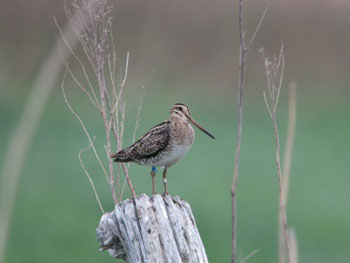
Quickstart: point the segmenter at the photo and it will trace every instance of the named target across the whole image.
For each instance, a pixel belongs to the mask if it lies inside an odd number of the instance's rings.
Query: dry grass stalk
[[[284,202],[287,206],[288,196],[289,183],[290,177],[290,172],[292,159],[292,155],[294,142],[296,122],[296,89],[297,87],[295,82],[294,81],[289,84],[289,99],[288,120],[288,124],[286,140],[286,144],[284,153],[283,164],[282,169],[283,167],[284,185]]]
[[[104,214],[105,212],[99,197],[94,183],[91,176],[90,175],[85,166],[81,156],[82,153],[90,149],[91,145],[90,143],[85,149],[80,150],[79,154],[78,155],[79,160],[82,167],[84,171],[88,178],[95,195],[95,197],[97,201],[102,213]]]
[[[231,191],[232,213],[232,263],[236,263],[237,238],[236,223],[236,219],[237,215],[236,210],[236,193],[238,178],[239,167],[240,151],[242,134],[243,108],[243,95],[245,79],[245,71],[246,55],[248,51],[251,47],[263,21],[270,4],[269,1],[267,5],[253,34],[247,46],[245,40],[245,33],[243,28],[242,9],[242,0],[238,0],[239,6],[239,17],[238,17],[240,45],[239,70],[239,78],[238,101],[238,130],[236,142],[235,155],[235,161]]]
[[[285,60],[284,59],[284,45],[282,42],[278,58],[274,57],[271,59],[265,55],[263,48],[259,49],[263,59],[266,73],[267,83],[268,97],[265,92],[263,93],[266,106],[272,120],[275,138],[275,143],[276,147],[275,152],[277,173],[279,182],[279,211],[281,219],[279,227],[284,230],[283,231],[286,255],[283,256],[288,259],[288,263],[291,262],[289,242],[287,228],[286,207],[284,202],[285,198],[284,187],[284,179],[282,175],[280,156],[280,148],[279,135],[277,121],[277,115],[276,117],[278,103],[283,81]]]
[[[289,97],[288,120],[288,124],[286,140],[286,144],[283,157],[282,173],[283,177],[283,188],[284,198],[283,202],[286,208],[287,207],[288,195],[289,184],[290,178],[290,171],[294,141],[296,118],[296,84],[297,83],[293,82],[289,84]],[[283,230],[283,224],[282,220],[283,218],[281,213],[279,213],[279,263],[285,263],[286,261],[285,255],[286,253]],[[291,245],[291,258],[293,262],[292,244]],[[294,257],[297,258],[297,254],[294,253]]]
[[[93,151],[95,156],[105,175],[107,181],[109,184],[109,180],[107,172],[98,154],[94,144],[94,138],[91,137],[82,119],[81,118],[72,107],[67,98],[64,86],[64,83],[67,71],[66,71],[63,78],[61,85],[62,93],[64,97],[64,100],[67,106],[75,117],[77,118],[81,125],[83,130],[89,141],[89,144],[87,148],[81,150],[78,155],[79,160],[82,167],[85,173],[89,180],[95,195],[97,201],[99,205],[102,212],[104,214],[104,210],[100,200],[97,193],[96,188],[90,175],[87,170],[81,157],[82,152],[84,152],[90,149],[90,147]]]
[[[244,263],[250,258],[260,251],[260,249],[256,249],[253,251],[241,260],[240,263]]]
[[[45,58],[41,66],[33,88],[28,97],[17,125],[13,132],[6,150],[0,177],[0,223],[0,262],[4,262],[5,250],[9,227],[11,220],[18,185],[27,153],[30,148],[31,142],[35,133],[48,100],[49,99],[59,75],[63,67],[60,56],[67,60],[70,52],[64,51],[60,54],[59,47],[65,41],[73,48],[77,43],[72,28],[68,25],[62,30],[61,37],[57,41],[55,45]]]
[[[105,174],[109,174],[106,179],[110,186],[115,205],[121,200],[123,190],[120,185],[120,169],[122,169],[126,180],[128,184],[133,197],[137,197],[128,173],[128,166],[125,164],[118,165],[115,172],[113,160],[109,157],[112,152],[112,138],[116,141],[117,149],[120,150],[123,144],[124,124],[126,112],[126,103],[123,97],[128,73],[129,53],[127,53],[126,62],[124,73],[120,81],[117,80],[117,58],[112,30],[112,5],[106,0],[74,0],[65,6],[65,11],[71,26],[81,46],[89,65],[94,73],[97,84],[97,91],[93,86],[85,64],[76,54],[74,50],[66,43],[68,49],[80,67],[87,84],[87,89],[78,79],[74,74],[66,62],[67,71],[77,85],[88,97],[91,102],[97,109],[101,115],[104,124],[106,141],[105,145],[106,155],[108,162],[108,172],[102,163],[96,151],[91,137],[88,133],[82,120],[69,104],[64,92],[64,95],[66,103],[72,112],[79,120],[89,140],[89,144]]]
[[[140,94],[139,99],[138,107],[136,117],[134,129],[132,142],[134,143],[136,139],[136,133],[140,126],[143,101],[145,87],[146,86],[142,85]],[[123,194],[124,194],[127,177],[126,177],[123,184],[122,188],[120,192],[120,200],[122,200]],[[128,163],[127,168],[128,169],[130,165],[130,163]]]
[[[289,228],[288,230],[290,245],[290,251],[291,259],[291,263],[298,263],[298,244],[296,234],[296,232],[294,228]]]
[[[67,106],[72,113],[78,120],[81,125],[84,132],[88,139],[90,147],[91,147],[97,160],[99,164],[102,169],[108,183],[110,183],[107,171],[104,166],[102,161],[95,147],[93,140],[86,127],[85,124],[80,116],[78,115],[69,102],[65,92],[64,83],[66,73],[65,72],[62,82],[61,87],[64,100]]]

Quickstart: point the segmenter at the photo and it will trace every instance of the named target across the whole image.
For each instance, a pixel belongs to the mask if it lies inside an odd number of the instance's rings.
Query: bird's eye
[[[176,107],[176,110],[178,110],[182,111],[182,108],[180,107]]]

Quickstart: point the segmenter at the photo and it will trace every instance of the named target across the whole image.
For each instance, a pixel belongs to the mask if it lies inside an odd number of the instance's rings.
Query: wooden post
[[[188,203],[178,197],[156,195],[151,197],[143,194],[135,198],[126,200],[116,206],[113,212],[104,214],[101,219],[97,231],[97,238],[101,247],[100,251],[108,249],[109,254],[115,258],[122,258],[128,263],[207,263],[208,261],[204,247],[198,231],[196,225],[191,209]]]

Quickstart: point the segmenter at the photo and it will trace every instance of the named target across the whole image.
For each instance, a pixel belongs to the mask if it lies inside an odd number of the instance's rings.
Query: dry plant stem
[[[244,263],[250,258],[260,251],[260,249],[257,249],[255,250],[249,254],[244,258],[240,261],[240,263]]]
[[[4,262],[4,254],[8,233],[10,223],[18,184],[25,159],[29,148],[42,114],[63,66],[60,59],[59,45],[63,44],[63,40],[60,38],[57,43],[46,57],[42,64],[34,86],[27,100],[25,105],[17,127],[12,134],[5,156],[1,172],[0,193],[1,193],[0,200],[0,262]],[[68,26],[63,29],[63,34],[70,46],[75,46],[77,42],[71,28]],[[69,57],[69,53],[65,51],[62,55],[65,59]]]
[[[245,69],[246,55],[248,51],[253,43],[256,36],[260,28],[262,23],[271,2],[268,2],[253,35],[250,40],[248,46],[246,46],[245,41],[245,32],[243,31],[242,10],[242,0],[238,0],[239,6],[239,15],[238,17],[240,46],[239,65],[239,79],[238,102],[238,131],[236,143],[235,156],[235,163],[233,175],[232,186],[231,191],[232,213],[232,263],[236,262],[237,239],[236,222],[237,213],[236,208],[236,192],[238,179],[239,165],[241,142],[242,135],[243,109],[243,96],[245,76]]]
[[[126,166],[124,162],[122,165],[122,166],[124,173],[126,179],[130,189],[133,198],[136,198],[136,194],[133,186],[129,176],[128,175],[128,171]]]
[[[91,176],[90,175],[87,170],[81,157],[81,154],[86,151],[90,149],[91,145],[90,143],[86,148],[81,150],[78,155],[78,157],[80,161],[80,163],[86,175],[87,176],[92,187],[95,195],[95,197],[97,201],[102,213],[104,214],[105,212],[99,197],[94,183]]]
[[[62,30],[55,17],[54,20],[55,24],[58,29],[66,47],[67,47],[70,52],[71,56],[78,62],[81,68],[89,86],[92,96],[90,94],[77,79],[66,63],[65,60],[63,61],[66,67],[66,68],[72,77],[75,82],[81,89],[89,98],[93,105],[100,111],[101,111],[101,107],[100,105],[94,89],[92,85],[85,66],[84,67],[84,63],[81,60],[75,53],[73,49],[63,34]]]
[[[121,138],[123,138],[124,125],[125,113],[125,101],[123,104],[122,115],[122,119],[123,120],[119,121],[119,110],[118,105],[120,104],[123,93],[125,86],[128,74],[129,58],[129,52],[127,52],[125,70],[124,75],[122,81],[120,85],[119,93],[117,94],[115,87],[116,86],[113,86],[113,91],[116,103],[115,104],[115,111],[112,110],[111,114],[113,114],[111,117],[112,119],[115,114],[115,121],[113,121],[112,126],[112,131],[117,142],[118,151],[121,150],[122,146],[122,142]],[[136,194],[130,178],[128,172],[128,168],[125,163],[121,164],[124,174],[125,178],[129,186],[133,198],[135,198]],[[120,201],[121,199],[123,194],[124,188],[124,186],[120,194]],[[119,181],[119,173],[117,173],[117,181]],[[113,55],[113,59],[115,62],[115,52]],[[110,69],[115,70],[115,66],[111,67],[110,68]],[[113,41],[113,45],[114,47],[114,43]],[[114,85],[114,82],[113,83],[112,85]],[[118,167],[120,167],[119,164]]]
[[[289,263],[291,262],[290,252],[289,245],[289,241],[287,229],[286,206],[284,202],[285,199],[284,194],[284,182],[281,169],[279,135],[277,123],[277,119],[276,115],[279,98],[280,93],[282,85],[284,72],[284,47],[283,43],[282,43],[278,59],[277,61],[272,61],[267,57],[265,56],[263,48],[260,49],[260,52],[264,61],[264,64],[266,72],[268,91],[269,96],[268,98],[264,92],[264,97],[266,105],[272,121],[274,131],[276,148],[275,149],[276,165],[279,184],[279,229],[283,234],[285,246],[286,255]],[[285,255],[279,257],[285,257]]]
[[[114,173],[113,164],[113,160],[109,157],[111,153],[111,145],[109,123],[106,110],[106,93],[107,95],[106,85],[104,77],[103,67],[103,63],[100,61],[98,64],[98,80],[100,92],[101,100],[101,113],[104,121],[106,134],[106,138],[107,156],[109,165],[110,179],[110,185],[113,199],[115,204],[119,203],[118,202],[116,195],[115,188]]]
[[[115,204],[118,204],[118,202],[115,189],[114,172],[113,165],[113,160],[109,157],[111,153],[111,145],[109,123],[106,110],[106,96],[107,92],[105,80],[104,76],[103,65],[102,61],[99,61],[97,65],[98,69],[98,75],[97,73],[100,92],[101,100],[101,113],[104,121],[106,133],[106,138],[107,156],[109,165],[110,179],[110,185],[113,199]]]
[[[115,187],[115,177],[113,160],[109,157],[112,149],[111,140],[111,133],[113,134],[119,148],[122,142],[122,135],[119,130],[118,110],[122,101],[121,99],[127,75],[127,66],[123,82],[120,88],[118,96],[114,96],[115,101],[112,101],[109,95],[106,82],[108,75],[105,71],[105,64],[108,64],[107,70],[111,81],[112,89],[112,95],[117,94],[115,81],[116,59],[115,47],[111,25],[112,18],[110,15],[111,8],[106,1],[96,1],[90,4],[86,0],[74,1],[68,5],[65,10],[72,27],[95,74],[97,79],[99,94],[98,101],[90,81],[83,64],[77,56],[74,57],[80,64],[86,79],[89,84],[92,94],[89,98],[97,99],[95,103],[98,107],[100,113],[104,122],[106,139],[105,149],[108,161],[109,177],[109,182],[114,202],[116,205],[118,202]],[[128,179],[129,185],[134,196],[136,196],[129,178],[125,164],[124,163],[123,168],[125,175]],[[78,29],[82,28],[82,34]],[[118,170],[117,176],[120,175]],[[112,48],[112,53],[109,52]],[[119,178],[116,179],[119,183]]]
[[[134,143],[136,139],[136,133],[140,125],[141,115],[143,99],[145,86],[143,85],[141,88],[140,96],[139,97],[138,108],[136,118],[133,135],[133,140],[132,142]],[[125,181],[124,181],[120,195],[120,200],[122,199],[125,188]],[[127,171],[129,169],[130,163],[129,163],[127,167]],[[124,178],[127,179],[127,177]]]
[[[238,106],[238,131],[236,144],[235,159],[235,163],[233,177],[232,187],[231,191],[232,213],[232,263],[236,263],[236,257],[237,237],[236,228],[237,222],[236,218],[237,214],[236,203],[236,191],[238,179],[239,164],[240,150],[242,129],[243,107],[243,95],[244,83],[245,65],[245,61],[247,49],[246,50],[244,39],[244,35],[242,25],[242,0],[239,0],[239,25],[240,47],[239,75],[239,83]]]
[[[79,115],[75,112],[68,100],[65,92],[64,85],[64,77],[62,83],[61,87],[64,98],[64,100],[66,104],[69,109],[78,120],[80,123],[84,132],[86,135],[92,148],[96,158],[105,175],[107,182],[110,183],[109,181],[108,174],[97,152],[92,139],[83,121]]]
[[[88,172],[81,157],[82,152],[84,152],[91,148],[93,148],[93,153],[94,151],[96,158],[99,160],[100,166],[101,164],[104,170],[104,167],[96,151],[95,147],[93,143],[93,139],[90,136],[82,120],[78,114],[74,111],[67,99],[66,94],[64,88],[64,83],[66,76],[67,71],[65,71],[63,79],[61,85],[62,91],[64,98],[66,104],[73,114],[79,120],[84,131],[89,140],[89,144],[87,148],[81,150],[78,155],[79,160],[82,167],[91,185],[95,195],[95,197],[97,201],[102,213],[105,213],[99,197],[97,193],[96,188],[92,179],[92,178]],[[105,172],[106,178],[108,183],[108,176],[106,170]],[[67,70],[68,66],[64,60],[64,63],[66,67]],[[71,77],[72,76],[74,76],[70,70]]]
[[[98,108],[104,120],[106,135],[106,144],[109,166],[109,182],[111,189],[113,199],[115,204],[117,204],[117,200],[115,191],[115,187],[113,166],[113,162],[109,157],[111,149],[109,122],[106,109],[106,103],[108,100],[108,96],[104,72],[104,66],[106,42],[107,40],[106,21],[105,2],[94,2],[90,3],[86,1],[80,2],[72,2],[70,5],[74,12],[67,6],[65,8],[66,13],[77,38],[78,38],[83,49],[97,77],[98,84],[98,88],[100,92],[100,104],[92,86],[84,65],[77,56],[73,55],[80,65],[84,73],[86,79],[89,84],[91,92],[96,100],[93,104],[98,105]],[[89,96],[90,100],[92,101],[91,97]],[[80,31],[76,30],[80,28]],[[81,87],[83,85],[77,85]],[[74,52],[70,49],[73,54]]]
[[[100,26],[104,29],[105,24],[103,21],[101,25],[97,25],[94,19],[92,19],[92,26],[91,35],[93,44],[92,46],[94,50],[94,57],[96,61],[96,67],[97,73],[96,71],[100,94],[101,106],[101,114],[103,118],[105,126],[107,155],[109,165],[110,179],[110,186],[114,203],[114,204],[118,204],[115,188],[115,186],[113,160],[109,157],[111,153],[111,146],[110,129],[109,120],[107,114],[107,106],[111,112],[111,106],[109,101],[108,94],[104,72],[104,56],[105,56],[103,47],[103,43],[98,43],[97,27]],[[102,28],[102,36],[99,37],[103,39],[103,33],[105,32]],[[101,19],[104,19],[103,15]],[[105,40],[99,40],[102,42]],[[113,118],[113,115],[109,117]]]
[[[289,86],[289,99],[288,120],[288,124],[286,140],[286,147],[285,147],[282,170],[283,180],[283,190],[284,196],[283,204],[287,207],[288,196],[288,192],[290,176],[290,170],[292,158],[292,154],[294,142],[295,129],[296,117],[296,83],[292,82]],[[286,263],[285,252],[284,234],[283,223],[283,218],[281,213],[279,213],[279,263]],[[296,260],[292,259],[298,256],[294,253],[292,253],[292,243],[290,249],[292,263]],[[295,232],[292,233],[295,235]]]
[[[136,198],[136,194],[130,178],[128,174],[128,168],[126,164],[122,162],[121,166],[122,166],[125,178],[129,186],[133,198]],[[120,124],[119,138],[123,138],[124,128],[126,107],[125,101],[123,104],[122,113],[122,119],[120,123],[121,125]],[[119,140],[118,149],[119,151],[122,147],[121,140]],[[122,188],[122,192],[121,195],[122,197],[123,190]]]
[[[287,206],[288,197],[288,193],[290,176],[290,171],[292,159],[292,155],[294,142],[296,122],[296,89],[297,87],[295,82],[291,82],[289,86],[289,99],[288,120],[288,124],[286,141],[286,145],[284,153],[283,164],[282,169],[283,167],[283,171],[282,173],[284,177],[284,186],[283,190],[284,194],[284,202]]]
[[[295,229],[293,228],[289,228],[288,233],[290,240],[290,249],[291,259],[291,263],[298,263],[298,244]]]
[[[277,124],[276,116],[276,112],[275,109],[272,113],[273,119],[273,124],[275,137],[276,149],[276,165],[279,183],[279,196],[280,194],[279,201],[280,210],[279,212],[281,216],[281,223],[280,227],[283,228],[284,237],[287,254],[288,261],[289,263],[291,262],[289,249],[289,242],[287,230],[287,229],[286,207],[283,201],[284,200],[283,185],[283,181],[281,169],[280,155],[279,134]]]
[[[114,40],[112,30],[110,30],[110,37],[112,41],[113,59],[112,63],[110,54],[108,60],[108,64],[110,79],[112,86],[112,93],[114,97],[115,101],[115,105],[110,113],[111,126],[112,132],[117,143],[118,152],[121,148],[121,138],[119,130],[119,108],[118,108],[120,100],[122,93],[121,93],[117,94],[115,81],[116,67],[116,54]],[[117,193],[117,197],[121,202],[122,198],[122,195],[120,187],[120,170],[122,164],[118,163],[118,167],[116,175]],[[129,56],[129,52],[127,52],[125,69],[124,76],[125,82],[124,80],[120,91],[122,92],[122,88],[124,87],[127,76],[128,70]],[[128,169],[123,167],[124,174],[128,177]],[[131,192],[135,192],[130,180],[130,186]]]

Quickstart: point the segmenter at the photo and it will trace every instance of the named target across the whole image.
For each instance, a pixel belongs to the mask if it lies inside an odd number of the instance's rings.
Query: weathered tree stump
[[[129,199],[124,201],[116,206],[113,212],[104,214],[101,219],[97,231],[97,238],[100,244],[101,251],[108,249],[109,254],[115,258],[122,258],[128,263],[207,263],[208,261],[204,247],[198,231],[196,225],[191,209],[188,203],[178,197],[156,195],[151,197],[144,194],[134,199]]]

